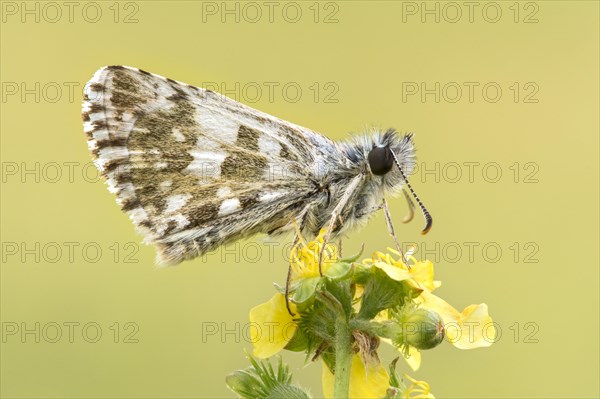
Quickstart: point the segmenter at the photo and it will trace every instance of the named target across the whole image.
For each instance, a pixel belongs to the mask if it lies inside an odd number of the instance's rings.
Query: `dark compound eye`
[[[389,147],[374,147],[370,152],[368,156],[368,160],[370,168],[373,174],[381,176],[384,175],[390,171],[393,165],[393,158],[391,153]]]

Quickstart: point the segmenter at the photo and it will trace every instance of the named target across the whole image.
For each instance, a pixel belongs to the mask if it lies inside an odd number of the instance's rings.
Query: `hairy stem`
[[[350,376],[352,360],[352,341],[351,332],[347,321],[345,315],[339,314],[336,321],[335,363],[334,386],[334,399],[347,399],[349,395]]]

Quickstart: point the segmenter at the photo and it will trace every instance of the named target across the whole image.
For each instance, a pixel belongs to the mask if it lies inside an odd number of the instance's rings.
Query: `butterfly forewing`
[[[315,189],[315,166],[322,155],[335,150],[335,144],[319,134],[253,109],[214,92],[188,85],[134,68],[117,66],[100,69],[86,86],[83,116],[89,146],[96,164],[107,180],[110,190],[116,194],[118,202],[145,237],[145,242],[158,244],[160,262],[176,263],[196,256],[225,243],[260,232],[267,232],[288,225],[293,217],[305,207]]]

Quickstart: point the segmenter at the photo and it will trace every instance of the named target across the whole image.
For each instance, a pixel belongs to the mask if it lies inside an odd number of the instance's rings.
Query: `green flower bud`
[[[430,349],[438,345],[443,341],[444,335],[444,328],[443,321],[438,313],[422,308],[406,309],[406,312],[402,312],[399,318],[401,333],[396,342],[402,345],[409,345],[421,350]]]

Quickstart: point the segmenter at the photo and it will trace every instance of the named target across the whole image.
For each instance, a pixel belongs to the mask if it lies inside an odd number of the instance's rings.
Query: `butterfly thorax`
[[[399,172],[393,169],[381,176],[372,173],[368,158],[374,147],[386,147],[392,150],[401,164],[407,176],[413,171],[415,162],[415,152],[411,135],[400,136],[393,128],[383,132],[375,130],[362,135],[356,136],[345,142],[337,143],[337,155],[321,161],[322,165],[327,169],[321,176],[317,184],[320,194],[315,196],[315,200],[308,209],[305,220],[305,230],[315,236],[328,223],[335,208],[342,198],[346,189],[353,179],[359,179],[358,187],[340,214],[339,221],[333,231],[334,235],[340,235],[358,226],[365,224],[374,213],[380,209],[384,198],[389,195],[395,195],[401,190],[405,183]]]

